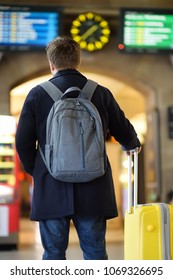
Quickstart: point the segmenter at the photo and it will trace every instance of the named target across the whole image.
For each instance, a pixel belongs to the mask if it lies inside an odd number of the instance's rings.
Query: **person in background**
[[[23,106],[18,125],[16,136],[16,148],[24,168],[33,178],[34,184],[31,213],[30,219],[39,222],[41,239],[44,250],[42,259],[57,259],[61,260],[66,259],[66,251],[68,247],[70,220],[72,220],[76,229],[83,254],[85,260],[103,260],[108,259],[106,248],[105,236],[106,232],[106,221],[118,215],[111,168],[107,157],[107,168],[104,175],[88,183],[69,183],[60,181],[53,178],[49,173],[41,157],[37,143],[43,148],[45,144],[46,128],[46,119],[54,102],[41,86],[38,85],[32,89],[27,96]],[[87,78],[78,70],[80,63],[80,47],[74,40],[69,37],[57,37],[47,45],[46,51],[51,71],[53,77],[49,80],[63,92],[68,88],[74,86],[81,88],[85,85]],[[136,131],[121,109],[110,91],[102,85],[98,85],[92,97],[92,102],[97,108],[102,120],[105,142],[108,131],[122,146],[123,150],[127,151],[136,148],[140,151],[141,147]]]

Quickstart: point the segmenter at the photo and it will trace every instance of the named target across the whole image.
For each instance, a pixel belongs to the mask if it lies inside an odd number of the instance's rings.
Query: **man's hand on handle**
[[[136,147],[135,149],[130,151],[126,151],[126,153],[129,157],[130,153],[131,152],[137,151],[137,153],[140,153],[142,148],[141,149],[141,145],[140,147]]]

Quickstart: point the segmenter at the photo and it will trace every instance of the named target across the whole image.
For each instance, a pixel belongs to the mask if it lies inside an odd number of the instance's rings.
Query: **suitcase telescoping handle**
[[[133,203],[134,209],[134,213],[135,213],[137,206],[138,200],[137,202],[138,196],[138,148],[135,149],[130,151],[129,155],[128,156],[128,213],[131,214],[132,200],[132,156],[134,159],[134,178],[133,182],[134,190],[133,188],[134,194],[134,199]]]

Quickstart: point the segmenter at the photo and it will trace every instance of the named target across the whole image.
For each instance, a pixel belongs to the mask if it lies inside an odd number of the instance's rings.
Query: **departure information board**
[[[55,10],[33,10],[27,7],[8,7],[0,6],[0,51],[13,50],[33,50],[31,49],[37,50],[44,49],[46,45],[60,33],[60,13]]]
[[[121,14],[119,25],[119,30],[118,47],[119,51],[124,52],[139,52],[137,53],[144,52],[156,53],[159,52],[173,52],[173,13],[169,10],[145,10],[147,9],[140,10],[122,9]]]

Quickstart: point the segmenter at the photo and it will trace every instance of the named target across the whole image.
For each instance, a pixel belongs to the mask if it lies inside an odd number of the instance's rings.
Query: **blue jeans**
[[[66,260],[66,252],[68,245],[69,240],[69,236],[70,220],[72,219],[78,235],[81,249],[82,249],[84,258],[86,260],[104,260],[108,259],[106,251],[106,244],[105,240],[106,228],[106,222],[105,218],[97,217],[84,217],[75,215],[71,217],[65,217],[53,220],[44,220],[39,222],[41,239],[44,250],[43,256],[43,260]]]

